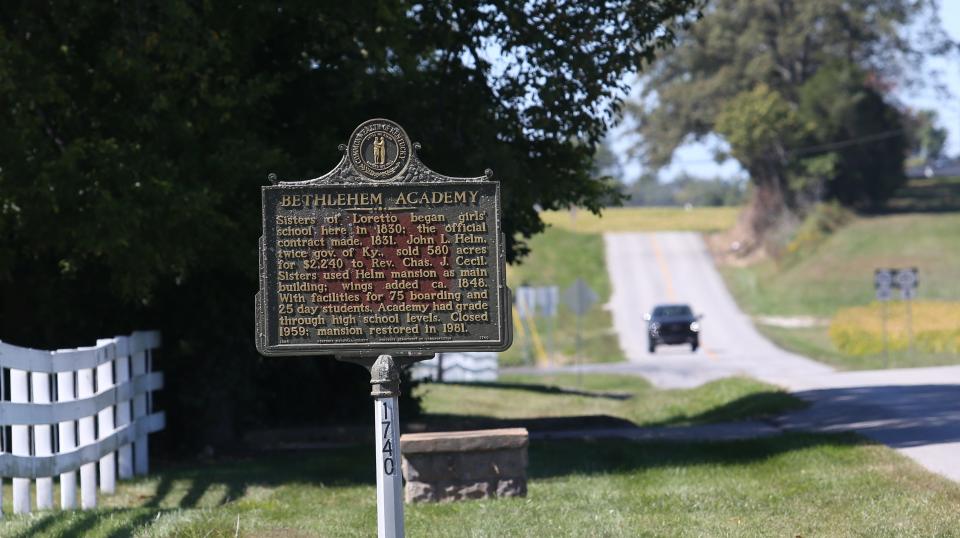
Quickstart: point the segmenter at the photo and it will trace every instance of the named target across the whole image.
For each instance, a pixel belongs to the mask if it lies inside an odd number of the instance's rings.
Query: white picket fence
[[[160,332],[151,331],[98,340],[96,346],[54,351],[46,351],[14,346],[0,342],[0,484],[3,478],[12,478],[14,513],[30,513],[30,481],[36,480],[36,509],[53,509],[53,479],[59,475],[61,509],[77,508],[77,470],[80,477],[80,506],[85,509],[97,506],[97,483],[102,493],[114,493],[117,477],[124,479],[148,472],[148,434],[164,429],[165,419],[163,412],[153,412],[152,392],[163,388],[163,373],[152,371],[152,353],[160,344]]]
[[[411,378],[415,380],[423,380],[430,379],[434,381],[451,382],[495,382],[498,378],[498,354],[493,352],[453,352],[451,353],[441,353],[428,360],[415,363],[411,372]],[[442,375],[440,371],[442,365]]]

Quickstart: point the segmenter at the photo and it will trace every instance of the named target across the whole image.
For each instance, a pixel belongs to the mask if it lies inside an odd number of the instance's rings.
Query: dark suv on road
[[[690,344],[692,351],[696,351],[699,346],[700,316],[694,314],[688,305],[681,304],[657,305],[651,313],[644,316],[648,323],[648,349],[650,353],[654,353],[658,344]]]

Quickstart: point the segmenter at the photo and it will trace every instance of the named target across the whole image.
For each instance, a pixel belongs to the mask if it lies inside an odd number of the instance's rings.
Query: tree
[[[873,100],[872,109],[887,116],[891,110],[877,101],[895,80],[915,84],[911,69],[922,64],[923,54],[944,52],[951,46],[936,18],[937,6],[935,0],[825,0],[814,2],[794,0],[717,0],[705,12],[702,20],[681,36],[678,46],[666,53],[641,80],[646,94],[629,108],[638,121],[642,142],[636,150],[646,165],[655,168],[668,164],[675,148],[685,142],[718,131],[718,120],[726,116],[725,128],[737,130],[731,109],[773,106],[771,120],[784,121],[787,107],[799,113],[803,89],[823,68],[841,63],[862,75],[855,90],[842,83],[833,88],[852,104],[858,95]],[[784,182],[809,186],[811,177],[831,171],[834,175],[825,181],[836,186],[849,179],[855,185],[858,180],[844,175],[853,170],[847,166],[832,168],[828,158],[811,159],[815,154],[798,152],[801,140],[784,129],[785,125],[771,124],[763,128],[792,138],[770,145],[771,154],[733,149],[754,183],[750,227],[761,232],[769,223],[771,213],[790,208],[791,195],[783,196]],[[865,121],[856,128],[805,131],[802,144],[815,146],[841,142],[854,131],[859,138],[873,133],[866,116],[855,112],[856,106],[846,115]],[[886,150],[882,145],[859,145],[857,150],[876,156]],[[800,123],[824,119],[807,115]],[[903,35],[907,26],[915,33],[910,39]]]
[[[824,66],[800,88],[800,113],[811,124],[814,145],[794,152],[796,159],[811,158],[831,163],[822,176],[822,197],[834,199],[848,206],[862,208],[878,208],[905,181],[904,162],[907,152],[907,137],[901,112],[888,103],[877,89],[865,83],[870,78],[855,66],[838,62]]]
[[[377,115],[399,121],[423,146],[423,160],[448,175],[475,175],[490,166],[502,181],[508,257],[515,259],[526,251],[523,239],[543,229],[534,205],[549,209],[578,204],[596,211],[612,186],[590,179],[591,156],[617,110],[623,76],[648,64],[696,14],[697,1],[575,3],[443,0],[419,2],[204,2],[170,1],[45,3],[13,0],[0,5],[0,310],[3,339],[37,347],[74,346],[101,336],[147,327],[163,329],[170,433],[178,442],[215,443],[231,437],[238,428],[266,420],[337,420],[337,414],[366,416],[364,377],[358,368],[329,361],[259,359],[252,343],[259,225],[259,188],[270,171],[285,179],[316,177],[338,162],[337,147],[360,121]]]

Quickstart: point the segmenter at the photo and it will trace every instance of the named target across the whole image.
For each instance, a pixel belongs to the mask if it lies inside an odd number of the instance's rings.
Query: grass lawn
[[[430,415],[449,417],[453,415],[502,419],[599,415],[624,419],[639,425],[679,425],[721,422],[768,416],[803,407],[803,402],[770,385],[746,378],[730,378],[715,381],[693,389],[664,390],[655,388],[641,377],[591,374],[578,379],[575,375],[564,374],[551,376],[502,376],[499,383],[454,385],[430,383],[418,385],[416,394],[420,397],[424,412]]]
[[[918,267],[920,276],[919,300],[960,300],[960,230],[960,213],[954,213],[905,214],[859,217],[791,264],[780,266],[770,260],[746,267],[721,267],[721,272],[741,307],[752,315],[809,316],[830,318],[841,308],[868,304],[874,299],[873,270],[882,267]],[[856,357],[841,354],[829,339],[827,327],[791,329],[774,327],[760,327],[762,331],[784,348],[827,362],[843,369],[881,368],[886,364],[901,367],[953,364],[960,362],[960,357],[950,353],[891,352],[889,364],[882,354]]]
[[[887,448],[844,435],[789,435],[752,441],[680,444],[619,441],[581,442],[533,442],[530,447],[529,492],[526,498],[406,506],[405,522],[408,536],[481,537],[526,536],[576,537],[585,536],[960,536],[960,486],[927,472]],[[51,512],[22,516],[7,515],[0,525],[0,535],[7,537],[234,537],[307,537],[372,536],[375,532],[375,494],[372,447],[362,446],[161,469],[158,475],[119,485],[117,496],[102,497],[102,509],[82,512]]]

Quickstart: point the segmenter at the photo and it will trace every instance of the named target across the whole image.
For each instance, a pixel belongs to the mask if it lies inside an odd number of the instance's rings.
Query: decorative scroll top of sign
[[[282,184],[348,184],[483,181],[492,179],[493,173],[490,169],[485,170],[484,176],[474,177],[453,177],[440,174],[426,167],[418,158],[419,143],[412,143],[404,129],[394,122],[386,119],[371,119],[358,126],[349,137],[348,144],[338,146],[344,154],[339,164],[331,171],[319,177],[303,181],[283,181]],[[272,175],[271,181],[277,182]]]
[[[256,297],[257,319],[257,346],[264,355],[332,355],[344,358],[391,354],[400,357],[423,357],[439,351],[499,351],[508,348],[512,340],[510,295],[505,282],[504,242],[501,226],[500,186],[489,169],[480,177],[457,178],[436,173],[421,163],[417,155],[418,147],[398,124],[382,118],[362,122],[340,148],[344,155],[334,169],[320,177],[301,181],[278,181],[271,175],[272,185],[262,187],[263,234],[260,245],[260,291]]]

